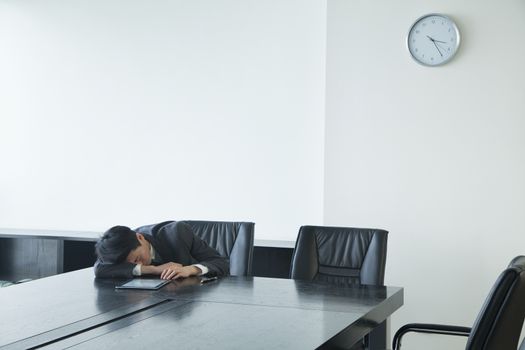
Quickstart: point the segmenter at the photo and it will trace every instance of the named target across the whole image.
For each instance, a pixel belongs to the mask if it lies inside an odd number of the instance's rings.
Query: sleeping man
[[[229,274],[229,260],[222,256],[205,242],[194,234],[190,226],[182,222],[168,221],[157,224],[145,226],[132,230],[125,226],[115,226],[106,231],[96,244],[95,249],[98,258],[94,267],[96,277],[103,278],[130,278],[143,275],[158,275],[162,279],[175,279],[193,276],[224,276]]]

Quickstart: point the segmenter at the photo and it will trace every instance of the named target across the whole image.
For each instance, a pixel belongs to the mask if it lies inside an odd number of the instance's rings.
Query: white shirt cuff
[[[198,267],[201,271],[201,273],[197,275],[200,276],[207,274],[209,271],[209,269],[205,266],[201,264],[195,264],[191,265],[194,266]]]
[[[141,266],[142,266],[141,264],[137,264],[133,269],[132,274],[135,276],[141,276]]]

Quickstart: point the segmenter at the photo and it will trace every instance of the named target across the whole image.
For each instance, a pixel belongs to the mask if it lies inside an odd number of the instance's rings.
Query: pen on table
[[[212,277],[202,278],[200,283],[202,284],[214,281],[218,279],[218,277],[216,276]]]

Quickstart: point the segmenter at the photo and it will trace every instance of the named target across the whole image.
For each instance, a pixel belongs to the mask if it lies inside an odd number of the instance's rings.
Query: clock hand
[[[443,55],[440,50],[435,41],[433,41],[433,43],[440,54],[442,58],[443,56]]]
[[[446,47],[442,47],[445,45],[441,44],[437,44],[439,42],[437,40],[435,41],[436,45],[438,45],[442,50],[446,50],[448,48]],[[440,41],[439,43],[441,43]]]
[[[441,43],[446,43],[441,41],[436,40],[431,37],[427,35],[426,35],[432,42],[438,51],[441,57],[443,57],[443,55],[441,51],[436,43],[438,42]],[[442,49],[444,50],[443,47]]]

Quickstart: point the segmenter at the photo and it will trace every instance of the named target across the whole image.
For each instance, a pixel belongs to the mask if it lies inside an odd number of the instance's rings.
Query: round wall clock
[[[407,38],[407,44],[409,52],[417,62],[426,66],[436,66],[441,65],[451,60],[457,52],[460,42],[460,33],[455,23],[450,17],[440,14],[427,14],[417,19],[410,29]]]

